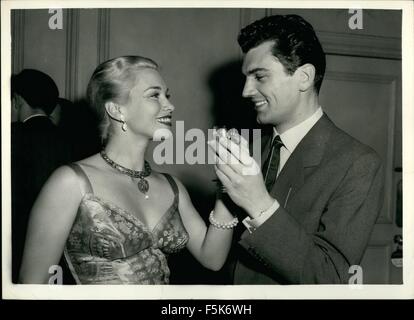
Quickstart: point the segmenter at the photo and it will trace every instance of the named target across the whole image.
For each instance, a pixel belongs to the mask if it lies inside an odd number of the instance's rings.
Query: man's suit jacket
[[[13,123],[11,127],[11,160],[12,204],[12,250],[13,254],[12,259],[13,283],[17,280],[18,271],[24,246],[26,230],[29,217],[30,211],[43,185],[54,170],[61,165],[70,161],[70,149],[57,127],[46,117],[40,116],[29,119],[23,123]]]
[[[335,126],[325,113],[298,145],[284,166],[270,192],[271,196],[278,200],[280,208],[251,235],[246,229],[240,238],[234,275],[234,284],[287,284],[348,283],[350,266],[359,264],[366,248],[372,230],[381,208],[382,177],[380,160],[374,151],[356,140]],[[266,159],[270,151],[270,135],[263,143],[262,159]]]

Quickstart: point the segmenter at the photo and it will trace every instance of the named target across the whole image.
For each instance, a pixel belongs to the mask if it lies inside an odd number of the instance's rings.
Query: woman
[[[88,85],[88,98],[100,117],[102,137],[106,141],[104,149],[99,153],[69,166],[64,166],[55,171],[43,188],[32,210],[20,276],[21,283],[48,283],[50,266],[58,264],[62,251],[77,284],[167,284],[170,279],[166,256],[186,247],[203,266],[213,270],[219,270],[224,263],[230,247],[233,227],[237,224],[237,219],[230,214],[220,200],[216,201],[215,208],[210,217],[211,224],[208,228],[193,206],[185,187],[174,177],[153,171],[143,157],[149,142],[160,130],[164,132],[171,126],[171,117],[174,107],[170,102],[166,85],[159,73],[157,64],[149,59],[136,56],[125,56],[106,61],[97,67]]]

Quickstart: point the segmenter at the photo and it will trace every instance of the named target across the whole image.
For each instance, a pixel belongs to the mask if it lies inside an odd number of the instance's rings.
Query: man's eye
[[[263,80],[265,77],[264,75],[255,75],[255,79],[259,81]]]
[[[158,99],[160,95],[159,93],[155,93],[150,96],[152,98],[157,98]]]

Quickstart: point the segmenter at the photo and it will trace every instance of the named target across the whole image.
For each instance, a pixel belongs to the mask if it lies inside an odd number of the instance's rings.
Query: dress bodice
[[[153,229],[149,230],[147,226],[133,214],[111,203],[100,198],[94,194],[88,178],[79,165],[70,165],[84,181],[84,185],[88,186],[80,203],[79,209],[65,246],[64,255],[74,278],[78,284],[168,284],[170,273],[167,262],[167,256],[184,248],[188,240],[188,235],[182,222],[178,208],[178,188],[174,180],[170,175],[164,174],[174,191],[174,201]]]

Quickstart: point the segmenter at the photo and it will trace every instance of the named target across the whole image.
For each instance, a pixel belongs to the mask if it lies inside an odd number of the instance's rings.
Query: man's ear
[[[24,99],[18,94],[13,94],[12,99],[12,107],[16,109],[17,111],[20,108],[24,101]]]
[[[11,122],[16,122],[20,121],[20,115],[21,103],[22,103],[20,95],[16,94],[13,94],[11,102]]]
[[[121,121],[122,113],[119,106],[116,104],[110,101],[109,101],[105,103],[105,107],[106,111],[110,118],[111,118],[117,121]]]
[[[298,72],[299,82],[299,90],[303,92],[308,90],[313,87],[316,72],[315,67],[311,64],[307,63],[299,67],[295,72]]]

